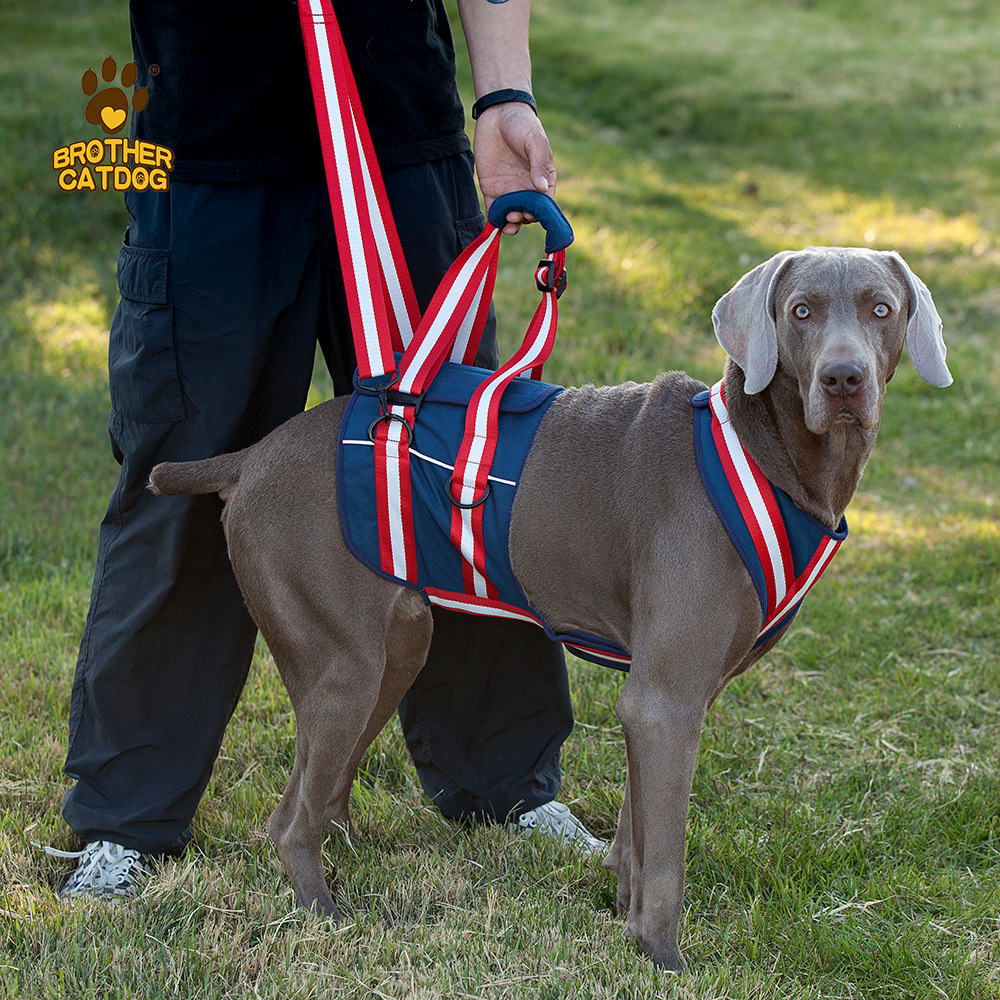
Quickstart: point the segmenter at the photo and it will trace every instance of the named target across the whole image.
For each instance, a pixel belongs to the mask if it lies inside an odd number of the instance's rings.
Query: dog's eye
[[[804,304],[799,304],[794,307],[793,314],[798,320],[804,320],[808,318],[810,314],[808,307]]]
[[[891,308],[885,303],[878,303],[873,309],[873,314],[878,318],[885,318],[889,316],[891,312]]]

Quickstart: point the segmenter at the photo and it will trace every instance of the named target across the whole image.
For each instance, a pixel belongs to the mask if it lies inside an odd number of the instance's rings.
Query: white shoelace
[[[69,859],[77,859],[81,857],[86,853],[86,849],[78,852],[71,852],[59,850],[51,847],[39,844],[35,842],[31,842],[33,847],[41,850],[51,857]]]
[[[80,852],[70,852],[35,844],[49,856],[57,858],[83,860],[70,878],[70,884],[85,885],[92,891],[116,892],[124,881],[128,881],[137,867],[144,874],[146,870],[140,853],[109,841],[101,841],[88,844]]]

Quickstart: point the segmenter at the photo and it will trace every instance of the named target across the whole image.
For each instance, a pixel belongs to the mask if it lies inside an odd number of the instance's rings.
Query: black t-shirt
[[[172,180],[206,182],[313,176],[322,170],[315,115],[295,0],[130,0],[132,40],[139,85],[149,89],[148,105],[133,115],[132,135],[173,149],[175,156]],[[381,166],[386,168],[437,159],[469,149],[464,112],[455,81],[455,55],[449,24],[441,0],[334,0],[335,9]]]

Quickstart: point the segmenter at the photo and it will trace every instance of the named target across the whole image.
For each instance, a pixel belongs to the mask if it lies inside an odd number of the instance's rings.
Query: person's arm
[[[512,191],[532,188],[554,195],[556,172],[551,147],[537,115],[529,105],[517,101],[492,106],[482,111],[475,124],[474,147],[477,173],[487,209],[496,196]],[[531,92],[531,68],[528,35],[531,0],[457,0],[469,53],[476,99],[492,92],[508,88]],[[506,233],[516,233],[520,223],[532,217],[509,212]]]

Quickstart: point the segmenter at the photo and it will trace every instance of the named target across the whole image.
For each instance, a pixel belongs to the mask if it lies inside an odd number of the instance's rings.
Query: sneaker
[[[100,841],[87,844],[81,852],[67,852],[45,847],[45,852],[53,857],[77,859],[77,866],[59,893],[60,900],[67,901],[81,897],[94,897],[108,899],[127,899],[137,897],[143,884],[151,873],[149,858],[139,852],[109,841]]]
[[[558,838],[563,842],[586,853],[594,854],[606,850],[606,842],[592,836],[580,820],[574,816],[569,807],[557,801],[551,801],[519,815],[516,820],[516,827],[529,836],[536,831],[543,836]]]

